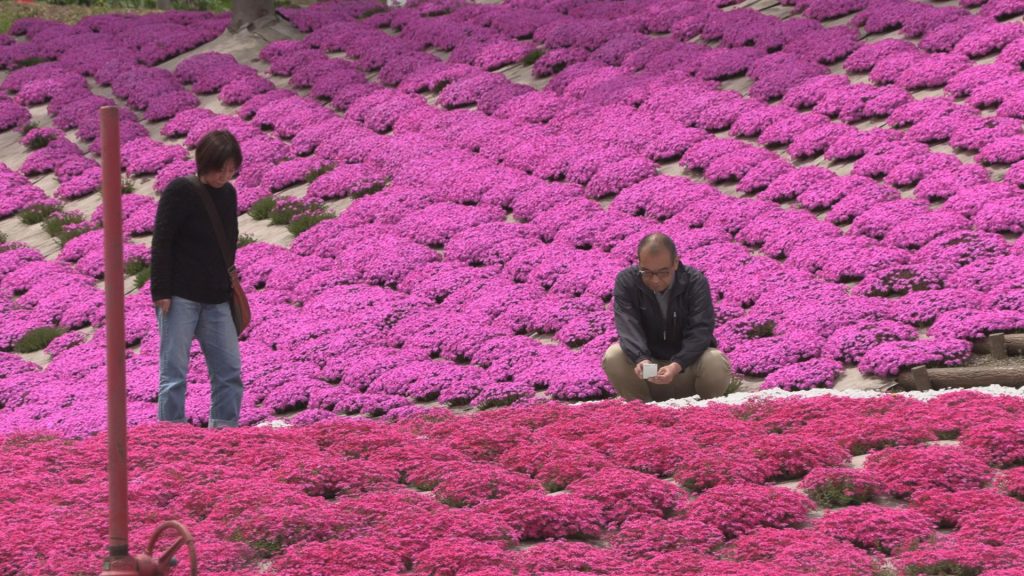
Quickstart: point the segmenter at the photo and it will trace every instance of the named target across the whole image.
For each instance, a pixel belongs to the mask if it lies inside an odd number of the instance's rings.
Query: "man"
[[[638,254],[639,264],[622,270],[616,278],[614,292],[614,313],[619,342],[609,347],[604,356],[602,366],[609,379],[621,397],[626,400],[660,401],[697,395],[704,399],[724,396],[731,379],[731,367],[725,355],[715,348],[717,344],[713,335],[715,317],[707,280],[699,270],[680,264],[676,248],[672,240],[664,234],[656,233],[645,236],[639,243]],[[656,365],[658,370],[653,377],[643,378],[643,365],[649,363]]]

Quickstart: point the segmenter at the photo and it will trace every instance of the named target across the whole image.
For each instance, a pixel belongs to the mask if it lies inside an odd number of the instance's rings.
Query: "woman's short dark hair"
[[[205,134],[197,144],[195,156],[198,174],[201,175],[221,170],[228,160],[233,160],[237,169],[241,169],[242,157],[240,146],[233,134],[226,130],[216,130]]]

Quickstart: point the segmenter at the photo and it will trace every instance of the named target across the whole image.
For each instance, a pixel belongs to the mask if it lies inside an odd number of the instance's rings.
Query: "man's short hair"
[[[652,233],[645,236],[640,240],[637,251],[638,257],[645,250],[649,249],[659,253],[662,250],[667,250],[673,261],[677,260],[678,256],[677,250],[675,245],[671,238],[662,233]]]
[[[241,169],[242,155],[239,143],[231,132],[224,130],[216,130],[205,134],[198,143],[196,149],[196,159],[197,173],[201,175],[221,170],[228,160],[234,160],[236,169]]]

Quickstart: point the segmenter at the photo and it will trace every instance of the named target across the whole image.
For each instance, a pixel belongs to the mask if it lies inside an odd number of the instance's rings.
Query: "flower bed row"
[[[137,425],[130,430],[130,503],[133,533],[144,533],[165,517],[183,520],[195,534],[202,572],[208,574],[316,574],[327,570],[372,574],[530,574],[575,571],[661,575],[685,573],[881,574],[887,560],[906,575],[935,573],[941,568],[967,573],[1024,567],[1024,530],[1019,523],[1024,437],[1018,421],[1024,405],[1020,398],[957,391],[926,402],[897,397],[789,399],[671,410],[615,401],[575,406],[552,402],[462,417],[441,409],[403,416],[398,423],[339,419],[291,429],[250,428],[211,434],[181,425]],[[0,543],[0,568],[27,575],[65,573],[83,558],[101,559],[101,533],[86,528],[105,514],[104,436],[72,441],[25,433],[5,436],[0,447],[9,466],[0,475],[6,497],[0,506],[10,536]],[[819,505],[800,492],[764,483],[769,479],[800,477],[810,472],[802,484]],[[865,469],[842,467],[857,446],[871,450]],[[961,447],[924,444],[959,432]],[[901,500],[884,507],[869,501],[883,493]],[[0,370],[12,375],[27,369],[5,359]],[[840,506],[814,516],[817,506]]]

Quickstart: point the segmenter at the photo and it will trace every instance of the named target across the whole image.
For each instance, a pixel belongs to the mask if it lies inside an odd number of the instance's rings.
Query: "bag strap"
[[[203,203],[217,239],[222,255],[224,261],[229,274],[235,270],[228,248],[225,231],[212,200],[202,184],[196,177],[189,177],[188,180],[192,184]]]

